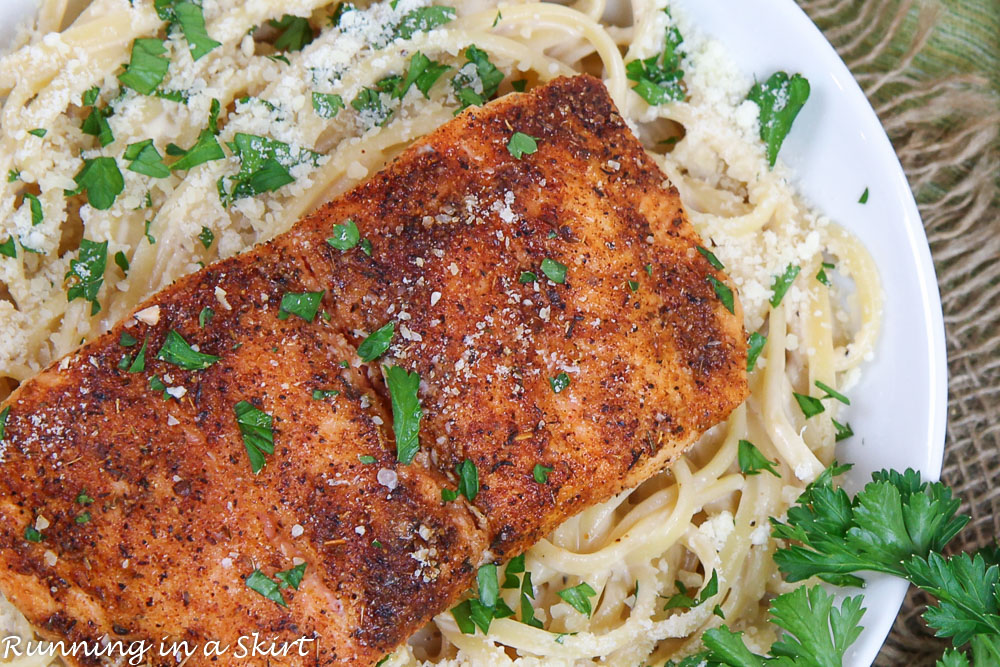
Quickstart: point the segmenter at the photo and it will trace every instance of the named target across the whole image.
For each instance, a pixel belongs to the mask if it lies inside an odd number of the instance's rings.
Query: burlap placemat
[[[973,516],[969,526],[956,541],[956,549],[975,549],[1000,536],[1000,0],[799,0],[801,4],[845,60],[869,98],[894,144],[917,200],[930,243],[941,291],[947,334],[949,377],[949,419],[943,478],[964,501],[962,511]],[[926,598],[912,588],[876,665],[932,665],[949,643],[935,638],[920,619]]]

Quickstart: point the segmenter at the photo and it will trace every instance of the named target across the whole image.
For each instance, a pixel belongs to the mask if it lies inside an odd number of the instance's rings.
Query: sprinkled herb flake
[[[222,159],[226,157],[214,133],[208,128],[201,131],[195,144],[189,149],[185,150],[181,149],[181,157],[169,166],[170,171],[189,170],[197,166],[208,162]],[[171,151],[168,145],[168,154],[178,154],[177,150]]]
[[[0,254],[12,258],[16,258],[17,255],[15,242],[13,236],[9,236],[7,240],[0,245]]]
[[[404,15],[396,27],[394,34],[396,38],[411,39],[417,32],[425,32],[450,22],[455,18],[456,12],[454,8],[450,7],[432,5],[427,7],[416,8]]]
[[[804,415],[808,419],[825,411],[824,406],[818,398],[793,392],[793,395]]]
[[[515,158],[519,160],[526,154],[533,154],[537,152],[537,141],[535,137],[521,132],[514,132],[507,144],[507,148],[510,154]]]
[[[21,179],[21,174],[19,170],[9,169],[7,177],[7,182],[15,182]]]
[[[334,119],[345,106],[343,99],[340,95],[314,92],[312,94],[312,105],[317,115],[325,119]]]
[[[257,593],[281,606],[286,607],[288,606],[280,592],[279,584],[265,575],[260,569],[255,569],[245,580],[246,586]]]
[[[257,475],[266,463],[265,454],[274,454],[274,445],[272,423],[272,416],[257,408],[247,401],[240,401],[233,407],[237,422],[251,465],[252,472]]]
[[[595,596],[597,593],[588,583],[584,582],[573,587],[558,591],[559,596],[577,611],[589,617],[592,612],[592,606],[589,598]]]
[[[532,272],[525,271],[520,273],[518,280],[519,284],[526,284],[537,280],[537,275]]]
[[[552,391],[557,394],[563,391],[569,386],[571,382],[570,378],[566,372],[561,372],[554,377],[549,378],[549,381]]]
[[[129,364],[127,368],[127,372],[132,374],[144,372],[145,370],[145,358],[147,349],[148,339],[144,339],[142,346],[140,348],[134,361]]]
[[[89,511],[84,511],[77,515],[74,520],[76,524],[84,524],[90,522],[92,517]]]
[[[467,62],[452,79],[451,83],[455,93],[461,104],[460,110],[472,105],[482,105],[496,93],[504,77],[503,73],[490,62],[488,54],[473,44],[468,47],[464,53]],[[481,92],[476,92],[476,80],[477,76],[481,85]],[[470,69],[469,64],[475,66]]]
[[[192,59],[196,61],[220,45],[222,43],[210,38],[206,30],[202,7],[192,2],[179,2],[173,6],[177,22],[180,26],[188,45]]]
[[[753,332],[749,337],[747,343],[748,347],[747,358],[747,373],[754,370],[757,360],[762,352],[768,338],[757,332]]]
[[[842,424],[835,420],[831,420],[836,430],[835,441],[838,442],[853,436],[854,433],[849,423]]]
[[[633,60],[626,65],[626,77],[635,83],[633,90],[649,104],[654,106],[685,99],[686,95],[682,82],[684,73],[681,67],[684,54],[681,48],[683,37],[675,26],[669,25],[666,30],[664,49],[662,53],[643,60]],[[663,10],[669,15],[670,10]]]
[[[717,571],[713,570],[712,576],[702,589],[697,599],[692,598],[688,593],[688,590],[681,581],[676,581],[675,585],[679,593],[670,597],[664,607],[664,611],[676,608],[692,608],[700,605],[718,593],[718,578]]]
[[[307,18],[285,14],[278,20],[269,20],[269,25],[281,31],[273,45],[276,50],[292,52],[301,50],[315,39],[315,34]]]
[[[833,398],[846,405],[850,405],[850,400],[843,394],[838,392],[823,382],[816,380],[815,386],[827,394],[822,399]]]
[[[525,556],[523,553],[509,560],[505,568],[505,579],[501,587],[505,589],[516,589],[521,585],[516,575],[524,573],[525,569]]]
[[[377,459],[373,456],[367,455],[359,455],[358,458],[359,462],[365,465],[370,465],[376,463]]]
[[[777,308],[780,304],[783,298],[799,273],[801,269],[798,265],[789,264],[783,274],[775,277],[772,286],[772,290],[773,294],[770,300],[772,307]]]
[[[27,131],[29,132],[27,133],[37,137],[42,138],[47,134],[47,130],[43,128],[38,128]]]
[[[276,572],[275,576],[279,581],[280,588],[291,588],[298,590],[306,569],[307,564],[304,562],[288,570]]]
[[[869,189],[870,188],[866,187],[863,192],[858,201],[858,203],[863,204],[867,204],[869,197]]]
[[[798,73],[790,77],[786,72],[781,71],[774,73],[766,82],[756,82],[746,98],[759,106],[760,136],[765,145],[769,167],[775,166],[777,156],[783,142],[790,130],[794,120],[810,95],[810,86],[807,80]]]
[[[731,313],[735,314],[735,302],[734,295],[731,289],[723,282],[711,275],[707,275],[707,280],[712,286],[717,297],[726,309]]]
[[[567,266],[555,260],[546,257],[541,263],[541,269],[544,275],[553,282],[559,284],[564,284],[566,279],[567,270]]]
[[[117,197],[124,189],[124,180],[114,157],[98,157],[84,160],[84,165],[74,178],[78,188],[71,191],[64,191],[67,196],[75,195],[86,191],[88,202],[92,207],[101,210],[106,210],[110,208]]]
[[[336,249],[343,251],[349,250],[359,244],[360,238],[360,234],[357,226],[352,219],[348,219],[342,224],[334,225],[332,237],[326,239],[327,244]]]
[[[130,335],[127,331],[123,331],[120,336],[119,345],[123,347],[131,347],[137,344],[138,340],[134,337]]]
[[[763,455],[757,447],[747,440],[741,439],[738,445],[738,462],[741,472],[747,475],[756,475],[765,470],[773,475],[777,477],[781,477],[774,467],[776,463],[769,460]]]
[[[27,541],[35,543],[40,543],[43,539],[43,535],[30,524],[25,527],[24,537]]]
[[[214,240],[215,236],[213,231],[207,227],[203,226],[198,236],[199,241],[200,241],[205,249],[209,249]]]
[[[95,499],[87,494],[85,490],[81,490],[76,497],[75,500],[76,503],[83,506],[87,506],[95,502]]]
[[[82,133],[97,137],[101,146],[106,146],[114,141],[114,136],[107,118],[113,113],[111,109],[107,108],[101,109],[95,106],[93,106],[81,125],[81,131]]]
[[[631,292],[635,293],[638,292],[640,285],[638,281],[630,280],[626,282]]]
[[[429,99],[429,91],[434,84],[450,67],[432,60],[422,53],[418,51],[411,57],[406,76],[400,81],[392,92],[394,97],[402,99],[411,86],[416,85],[424,97]]]
[[[211,320],[214,317],[215,313],[213,309],[209,307],[205,307],[200,311],[198,320],[200,328],[204,328]]]
[[[711,266],[718,270],[722,271],[724,270],[724,266],[713,253],[706,248],[700,246],[696,246],[697,251],[709,262]]]
[[[118,75],[119,81],[124,85],[144,95],[151,95],[161,83],[169,67],[170,61],[162,55],[168,51],[163,44],[163,40],[147,38],[139,38],[132,43],[130,62],[125,68],[125,72]]]
[[[390,322],[368,335],[359,346],[357,352],[359,357],[365,362],[369,362],[373,361],[384,354],[389,348],[395,332],[394,322]]]
[[[539,463],[534,465],[532,472],[534,481],[539,484],[546,484],[548,481],[548,475],[552,472],[553,468]]]
[[[296,315],[307,322],[312,323],[316,317],[324,292],[323,290],[318,292],[310,292],[298,293],[288,292],[283,295],[279,309],[278,320],[286,320],[291,315]]]
[[[511,81],[511,88],[516,92],[525,92],[528,81],[525,79],[518,80]]]
[[[70,261],[70,269],[64,276],[70,283],[67,293],[67,300],[71,302],[77,298],[82,298],[91,303],[91,316],[95,315],[102,310],[97,298],[99,290],[103,284],[106,265],[108,241],[98,243],[85,239],[81,239],[78,258]]]
[[[479,490],[479,483],[478,470],[474,462],[470,459],[466,459],[455,467],[459,478],[458,489],[458,493],[465,496],[470,502],[474,500],[478,494]]]
[[[451,502],[457,499],[459,495],[458,491],[445,488],[441,488],[441,493],[442,501],[446,503]]]
[[[390,394],[393,417],[393,426],[397,449],[397,460],[401,463],[409,465],[419,449],[419,432],[422,410],[417,393],[419,388],[420,378],[417,372],[407,372],[404,368],[397,366],[382,366]]]
[[[157,354],[157,359],[173,364],[185,370],[202,370],[207,368],[218,361],[220,357],[204,353],[194,350],[176,330],[169,330],[162,346]]]
[[[484,606],[492,608],[496,607],[499,596],[499,587],[497,573],[497,565],[490,563],[479,566],[477,573],[477,584],[479,600]]]
[[[128,271],[130,266],[129,262],[124,252],[120,250],[116,252],[114,256],[114,260],[115,264],[119,267],[123,274],[127,276]]]
[[[532,627],[539,628],[543,627],[542,622],[534,616],[534,609],[531,600],[534,599],[534,592],[530,572],[525,571],[522,580],[520,594],[520,602],[521,622]]]
[[[334,390],[314,389],[311,394],[313,400],[321,400],[338,396],[340,392],[338,390]]]
[[[11,408],[8,404],[0,413],[0,441],[4,440],[7,420],[10,413]]]
[[[24,193],[24,200],[29,203],[30,214],[32,223],[32,226],[36,226],[42,222],[44,218],[42,206],[38,197],[31,193]]]

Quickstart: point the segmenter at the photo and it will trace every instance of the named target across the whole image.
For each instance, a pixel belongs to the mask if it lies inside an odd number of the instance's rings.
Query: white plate
[[[883,328],[875,360],[869,364],[859,385],[852,389],[848,417],[857,435],[844,443],[837,456],[856,465],[846,483],[853,492],[868,480],[872,470],[913,467],[929,478],[939,478],[943,454],[947,400],[945,339],[940,300],[929,249],[916,206],[898,161],[877,117],[849,71],[823,36],[792,0],[675,0],[703,32],[722,41],[745,74],[765,78],[778,69],[805,74],[813,90],[781,151],[781,158],[795,170],[802,193],[819,209],[857,235],[873,255],[882,278],[885,297]],[[905,582],[884,576],[871,576],[866,591],[865,631],[849,652],[846,665],[869,665],[874,659],[896,615],[906,588]],[[33,0],[0,0],[0,46],[9,42],[19,21],[33,14],[37,5]],[[866,186],[871,194],[866,206],[856,202]]]
[[[943,456],[947,401],[946,353],[941,303],[927,239],[911,191],[893,149],[877,117],[854,78],[822,34],[792,0],[673,0],[704,33],[723,42],[743,73],[764,79],[777,70],[803,73],[810,82],[812,91],[779,155],[796,172],[799,189],[820,210],[858,236],[873,256],[882,279],[885,301],[883,326],[875,359],[865,367],[861,382],[851,390],[852,405],[845,411],[856,435],[837,450],[838,459],[856,464],[845,484],[852,493],[870,480],[870,473],[883,468],[914,468],[930,479],[939,478]],[[872,664],[896,616],[907,586],[904,581],[880,575],[866,578],[864,632],[848,654],[845,666]],[[857,201],[867,186],[871,195],[864,206]]]

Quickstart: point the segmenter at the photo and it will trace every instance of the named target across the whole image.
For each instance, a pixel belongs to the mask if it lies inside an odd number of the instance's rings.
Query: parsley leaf
[[[275,576],[280,582],[280,588],[286,588],[290,587],[298,590],[305,571],[307,564],[304,562],[288,570],[276,572]]]
[[[373,456],[369,455],[359,455],[358,458],[359,462],[365,465],[370,465],[376,463],[377,459]]]
[[[432,60],[418,51],[411,58],[407,74],[399,86],[398,98],[403,98],[411,85],[416,85],[425,98],[429,99],[429,90],[434,84],[450,67]]]
[[[432,5],[427,7],[417,8],[412,10],[402,17],[395,29],[394,34],[395,38],[410,39],[418,32],[424,32],[448,23],[455,18],[456,12],[454,8],[450,7]]]
[[[210,127],[201,131],[195,144],[189,149],[183,152],[183,156],[168,167],[171,171],[186,170],[207,162],[224,159],[225,155]],[[168,146],[168,153],[171,152]]]
[[[377,89],[365,87],[360,90],[358,94],[351,102],[351,106],[359,113],[362,120],[367,128],[385,125],[393,114],[393,110],[384,106],[381,97],[382,93]],[[395,78],[390,82],[382,81],[378,83],[388,86],[395,87]]]
[[[467,62],[452,79],[452,85],[456,95],[461,103],[460,110],[472,105],[482,105],[496,93],[504,77],[503,73],[491,63],[487,53],[474,45],[470,45],[465,52]],[[477,92],[478,87],[482,92]]]
[[[262,570],[256,569],[245,579],[246,586],[266,598],[284,607],[288,606],[280,592],[279,585],[275,581],[263,574]]]
[[[176,330],[171,329],[167,334],[156,358],[186,370],[202,370],[219,361],[220,357],[200,352],[193,349]]]
[[[333,236],[326,240],[327,244],[336,249],[343,251],[350,249],[356,246],[360,239],[360,234],[356,224],[351,219],[347,219],[343,224],[334,225],[333,232]]]
[[[292,52],[301,50],[315,39],[315,34],[307,18],[284,14],[280,20],[269,20],[269,25],[282,31],[273,44],[275,49]]]
[[[40,543],[43,538],[42,534],[30,524],[25,527],[24,537],[27,541],[35,543]]]
[[[132,374],[144,372],[145,370],[145,359],[147,348],[148,338],[143,340],[143,343],[135,358],[127,368],[127,372]]]
[[[502,585],[503,589],[517,589],[520,585],[517,575],[525,572],[525,556],[523,553],[509,560],[505,568],[505,579]]]
[[[724,266],[718,258],[708,249],[699,245],[695,247],[699,253],[708,261],[711,266],[718,270],[722,271],[724,270]]]
[[[246,401],[239,401],[234,407],[237,423],[250,461],[252,472],[256,475],[266,464],[265,454],[274,454],[274,447],[272,423],[272,416],[263,411],[258,409]]]
[[[317,115],[322,118],[329,119],[335,118],[340,110],[344,108],[344,102],[342,96],[335,94],[312,92],[312,105]]]
[[[98,157],[84,160],[84,165],[81,170],[74,178],[78,188],[74,191],[68,191],[67,194],[78,194],[86,189],[88,203],[95,208],[101,210],[106,210],[110,208],[117,197],[124,189],[124,181],[114,157]]]
[[[542,622],[534,616],[534,609],[530,599],[534,599],[534,592],[530,572],[525,571],[522,578],[520,594],[520,602],[521,622],[532,627],[543,628]]]
[[[131,161],[128,170],[156,178],[167,178],[170,174],[170,170],[163,162],[162,157],[153,144],[153,139],[148,139],[141,142],[129,144],[124,152],[124,158]]]
[[[537,277],[535,273],[526,271],[520,273],[518,280],[519,284],[524,284],[536,281]]]
[[[759,106],[760,136],[765,144],[768,161],[771,168],[775,165],[777,156],[781,146],[790,129],[795,118],[809,97],[810,86],[807,80],[798,73],[789,78],[787,73],[780,71],[775,73],[764,83],[757,82],[750,91],[747,98]]]
[[[835,441],[838,442],[854,435],[853,431],[849,424],[850,423],[841,424],[835,420],[831,420],[836,430]]]
[[[793,264],[789,264],[783,274],[774,277],[772,285],[772,296],[770,300],[772,307],[777,308],[780,304],[788,290],[801,270],[799,266]]]
[[[209,249],[213,242],[215,237],[214,232],[210,228],[203,226],[201,231],[198,236],[199,241],[200,241],[205,249]]]
[[[584,582],[573,587],[558,591],[557,595],[579,612],[589,617],[592,612],[592,607],[589,598],[595,596],[597,593],[588,583]]]
[[[36,226],[42,222],[44,218],[42,206],[38,197],[31,193],[24,193],[24,200],[28,202],[30,211],[32,226]]]
[[[204,307],[199,314],[199,327],[204,328],[211,320],[214,317],[215,313],[213,309],[209,307]]]
[[[564,284],[566,278],[567,266],[555,260],[548,258],[544,258],[541,263],[541,269],[544,275],[556,284]]]
[[[833,398],[846,405],[850,405],[850,400],[844,395],[838,392],[829,386],[822,382],[817,380],[815,386],[827,394],[822,398]]]
[[[220,45],[222,43],[210,38],[206,30],[202,7],[192,2],[181,2],[174,5],[175,16],[188,43],[192,58],[196,61]]]
[[[820,399],[814,397],[793,392],[793,396],[798,404],[804,415],[808,419],[825,411],[825,408]]]
[[[64,275],[71,283],[67,291],[67,300],[72,301],[79,297],[91,302],[91,316],[95,315],[102,310],[97,298],[104,279],[106,265],[108,242],[97,243],[86,239],[81,239],[78,258],[70,261],[69,271]]]
[[[858,203],[863,204],[867,204],[869,197],[869,189],[870,188],[866,187],[863,192],[858,201]]]
[[[777,477],[782,477],[775,469],[776,463],[769,460],[761,453],[757,447],[747,440],[741,439],[738,444],[738,462],[741,472],[747,475],[756,475],[765,470]]]
[[[507,145],[507,149],[512,156],[519,160],[526,154],[533,154],[537,152],[537,142],[535,137],[519,132],[514,132]]]
[[[484,606],[492,608],[495,607],[499,598],[499,589],[497,573],[497,566],[491,563],[480,566],[477,571],[477,583],[479,600]]]
[[[632,89],[651,105],[659,105],[672,101],[685,99],[686,95],[682,83],[684,73],[680,66],[684,54],[680,47],[684,40],[676,26],[669,25],[666,30],[664,52],[646,59],[630,61],[626,66],[626,77],[635,83]],[[669,15],[670,10],[663,10]]]
[[[7,240],[0,245],[0,254],[12,258],[16,258],[17,255],[15,242],[13,236],[9,236]]]
[[[131,88],[144,95],[149,95],[153,93],[162,81],[169,67],[170,61],[161,55],[167,52],[162,40],[147,38],[138,38],[132,44],[130,63],[125,68],[125,72],[118,75],[119,81],[124,85]]]
[[[532,473],[534,481],[539,484],[546,484],[548,480],[548,475],[552,472],[553,468],[539,463],[534,465]]]
[[[108,109],[98,109],[95,105],[92,109],[81,125],[81,131],[86,134],[98,137],[99,142],[101,146],[106,146],[113,142],[114,136],[107,118],[112,112]]]
[[[370,362],[378,358],[388,350],[395,332],[394,327],[394,322],[390,322],[368,335],[359,346],[357,352],[359,357],[365,362]]]
[[[334,390],[314,389],[311,395],[313,400],[321,400],[326,398],[330,398],[338,396],[340,392],[338,390]]]
[[[570,385],[571,381],[567,373],[561,372],[556,376],[548,379],[553,392],[558,394],[564,390]]]
[[[318,164],[319,154],[307,149],[294,149],[288,144],[265,137],[238,132],[228,146],[240,160],[241,165],[240,172],[231,179],[234,185],[229,193],[225,190],[222,178],[219,182],[219,190],[223,203],[227,204],[237,199],[273,191],[295,180],[288,171],[291,167],[308,162],[314,166]]]
[[[469,459],[466,459],[456,466],[456,470],[459,477],[458,489],[458,493],[465,496],[470,502],[474,500],[478,494],[479,490],[479,484],[478,471],[474,462]]]
[[[757,332],[753,332],[749,337],[747,343],[748,347],[747,358],[747,373],[754,370],[757,360],[762,352],[767,341],[767,337]]]
[[[383,366],[387,384],[390,392],[394,431],[397,449],[397,460],[405,465],[411,463],[419,448],[419,432],[422,410],[417,393],[421,377],[415,372],[409,373],[400,366]]]
[[[312,292],[298,293],[288,292],[283,295],[279,309],[278,320],[285,320],[293,314],[312,324],[315,318],[324,293],[324,291],[318,292]]]
[[[10,412],[11,408],[8,404],[0,413],[0,441],[4,440],[7,419]]]
[[[731,289],[723,282],[719,280],[712,275],[708,275],[707,280],[712,285],[717,297],[726,309],[731,313],[735,314],[735,304],[734,295]]]
[[[31,130],[28,130],[28,134],[30,134],[37,137],[42,138],[47,134],[47,130],[43,128],[36,128]]]

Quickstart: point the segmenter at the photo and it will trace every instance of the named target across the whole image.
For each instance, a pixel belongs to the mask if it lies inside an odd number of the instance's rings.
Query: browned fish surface
[[[0,489],[0,588],[48,638],[214,641],[234,647],[215,664],[235,664],[236,637],[257,632],[269,642],[313,638],[300,664],[372,664],[463,593],[480,563],[514,556],[572,514],[640,481],[676,458],[703,430],[723,419],[747,394],[742,319],[724,309],[707,278],[726,279],[695,250],[700,241],[685,219],[676,193],[627,129],[598,80],[577,76],[467,112],[412,147],[384,171],[267,244],[183,279],[142,306],[160,309],[129,320],[22,386],[9,401]],[[398,462],[384,365],[419,373],[422,410],[419,451],[410,465]],[[254,475],[233,406],[247,400],[272,418],[274,451]],[[156,357],[171,329],[218,360],[192,371]],[[287,608],[249,588],[246,579],[259,568],[258,581],[306,564],[300,587],[278,590]],[[392,321],[397,333],[379,361],[363,364],[355,352],[364,335]],[[473,501],[441,502],[441,489],[456,489],[456,464],[474,463],[481,488]],[[320,316],[278,316],[284,294],[323,291]],[[325,240],[350,219],[371,248],[334,249]],[[147,344],[143,369],[118,369],[124,354],[134,360],[140,345],[121,347],[122,331]],[[516,159],[507,148],[514,131],[537,138],[537,152]],[[536,463],[553,469],[544,484],[533,478]],[[216,313],[202,328],[198,315],[207,307]],[[208,664],[198,652],[186,664]],[[153,654],[154,664],[176,664]]]

